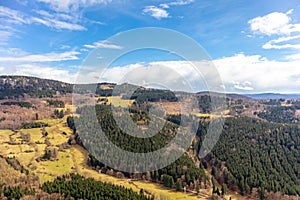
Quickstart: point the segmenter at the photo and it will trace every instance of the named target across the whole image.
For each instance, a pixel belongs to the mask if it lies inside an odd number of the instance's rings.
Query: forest
[[[69,84],[58,81],[44,79],[34,78],[36,77],[15,76],[0,76],[0,99],[15,99],[20,97],[24,97],[26,94],[32,97],[40,97],[38,98],[47,97],[52,97],[57,93],[63,94],[70,93],[72,92],[73,86],[72,84]]]
[[[172,188],[181,188],[185,186],[190,189],[195,189],[196,185],[208,179],[202,169],[207,169],[208,166],[212,166],[212,174],[217,182],[227,188],[238,191],[242,194],[251,194],[254,188],[258,188],[260,192],[265,190],[275,192],[279,191],[284,194],[293,195],[300,195],[300,180],[299,145],[300,141],[299,134],[300,130],[296,125],[292,125],[264,121],[252,118],[239,116],[226,119],[223,132],[216,146],[210,154],[200,161],[200,168],[195,167],[194,161],[185,154],[174,163],[167,167],[151,173],[151,180],[160,182],[166,186]],[[110,140],[116,145],[128,151],[137,152],[149,152],[160,148],[170,141],[175,134],[180,123],[181,115],[172,115],[168,116],[168,121],[164,126],[161,133],[149,138],[135,138],[125,133],[118,127],[113,118],[110,106],[104,105],[96,105],[96,111],[100,126]],[[90,123],[87,113],[91,111],[91,106],[77,109],[77,113],[81,114],[80,118],[68,118],[69,127],[72,128],[79,138],[84,138],[83,145],[89,147],[92,145],[90,141],[97,143],[98,137],[88,132],[76,132],[73,120],[77,121],[76,128],[80,129]],[[196,152],[201,148],[201,142],[206,134],[209,122],[205,117],[199,123],[199,127],[197,131],[197,143],[191,143]],[[100,167],[105,171],[109,169],[102,163],[97,160],[93,155],[101,153],[94,148],[90,153],[91,163],[93,167]],[[146,119],[147,109],[137,113],[139,113]],[[124,173],[126,177],[130,177],[133,175]],[[184,166],[188,166],[186,170],[182,170]],[[214,192],[218,189],[220,194],[222,190],[217,188]],[[132,114],[137,112],[134,108]]]
[[[154,198],[148,195],[147,195],[142,191],[139,193],[134,192],[132,189],[127,189],[127,188],[97,181],[91,178],[84,178],[83,176],[76,174],[70,174],[68,175],[63,175],[62,177],[58,177],[52,182],[45,182],[41,187],[45,192],[50,193],[59,193],[64,195],[66,199],[74,198],[75,200],[82,199],[108,200],[128,199],[129,200],[149,200]]]
[[[263,111],[258,113],[257,116],[263,119],[265,119],[271,122],[286,123],[295,123],[298,121],[296,116],[295,113],[296,109],[293,107],[292,107],[273,106],[272,106]]]
[[[264,122],[260,120],[247,117],[228,118],[224,126],[224,130],[218,142],[215,146],[211,154],[206,157],[204,162],[209,162],[213,167],[212,174],[220,184],[224,183],[228,184],[229,188],[234,189],[237,185],[240,193],[245,194],[251,193],[253,188],[263,188],[269,191],[275,192],[279,191],[285,194],[296,195],[300,195],[300,165],[299,161],[300,139],[299,135],[300,131],[299,127],[295,125],[291,125],[276,123]],[[202,123],[198,131],[198,137],[203,138],[207,130],[207,124]],[[225,168],[224,167],[223,162],[230,173],[221,169]],[[234,176],[230,178],[230,174]]]

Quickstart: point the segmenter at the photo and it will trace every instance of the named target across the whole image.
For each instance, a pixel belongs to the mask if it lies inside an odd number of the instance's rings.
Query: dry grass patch
[[[60,176],[65,174],[74,172],[74,164],[70,155],[70,150],[66,150],[65,152],[59,152],[58,155],[57,159],[53,161],[49,160],[47,161],[43,161],[37,162],[35,161],[33,165],[36,166],[36,170],[33,171],[39,176],[45,174],[46,174],[54,179],[55,177]],[[44,177],[40,177],[41,179]]]
[[[103,97],[102,95],[102,97],[98,97],[97,96],[96,101],[100,99],[105,99],[107,100],[107,104],[111,104],[115,106],[116,107],[126,107],[124,108],[131,106],[134,101],[135,100],[130,100],[122,99],[122,97],[118,96]],[[100,101],[99,104],[103,104],[103,101]]]

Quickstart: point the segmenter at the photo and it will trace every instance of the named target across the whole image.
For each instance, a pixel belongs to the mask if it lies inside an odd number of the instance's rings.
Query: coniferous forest
[[[225,183],[231,188],[238,186],[239,191],[243,194],[251,193],[253,188],[263,188],[269,191],[275,192],[279,191],[285,194],[296,195],[300,195],[300,168],[299,145],[300,141],[299,134],[300,130],[298,126],[294,125],[265,122],[260,120],[246,117],[231,118],[226,120],[223,132],[218,142],[210,155],[205,158],[204,162],[209,162],[213,167],[213,175],[221,184]],[[198,136],[201,137],[205,136],[206,126],[204,123],[198,132]],[[227,170],[222,171],[224,162]],[[228,174],[228,170],[233,175],[232,177]]]
[[[174,189],[177,181],[183,174],[185,178],[179,184],[181,188],[183,184],[188,186],[192,183],[198,183],[208,179],[202,169],[207,168],[207,165],[212,166],[212,174],[219,184],[225,184],[229,188],[237,191],[241,194],[251,194],[254,188],[276,192],[278,191],[290,195],[300,195],[300,190],[299,186],[300,182],[299,144],[300,142],[299,133],[300,129],[296,125],[268,122],[257,119],[246,117],[236,117],[226,119],[223,132],[217,144],[209,155],[202,159],[198,169],[196,168],[192,160],[188,156],[184,155],[174,163],[167,167],[151,173],[151,180],[161,181],[163,185]],[[169,122],[166,123],[160,134],[148,139],[135,138],[121,131],[116,125],[112,116],[110,106],[104,105],[96,105],[96,111],[98,120],[107,137],[117,145],[126,150],[136,152],[148,152],[163,147],[176,133],[176,129],[180,121],[180,117],[175,115],[168,117]],[[203,119],[200,122],[197,134],[197,142],[192,143],[195,153],[199,150],[209,124],[207,120]],[[89,122],[84,113],[91,108],[85,107],[77,110],[81,116],[80,120],[77,119],[77,126],[85,125]],[[96,136],[86,132],[77,134],[84,139],[83,145],[90,145],[89,141],[94,141],[100,139]],[[92,165],[104,167],[104,171],[108,169],[102,164],[93,156],[93,152],[90,152],[92,157]],[[147,119],[147,109],[142,109],[140,113],[142,118]],[[70,122],[69,126],[74,129],[74,125]],[[188,166],[187,170],[183,170],[183,166]],[[124,173],[129,177],[132,175]],[[71,118],[67,121],[74,121]],[[93,149],[96,153],[98,149]]]
[[[106,200],[116,200],[120,199],[137,200],[149,200],[154,198],[146,195],[142,192],[138,193],[132,191],[134,190],[123,187],[97,181],[91,178],[85,178],[77,174],[70,174],[68,175],[64,175],[61,177],[56,178],[53,182],[47,182],[43,184],[41,188],[46,192],[51,194],[52,193],[57,193],[62,194],[68,199],[85,199]]]

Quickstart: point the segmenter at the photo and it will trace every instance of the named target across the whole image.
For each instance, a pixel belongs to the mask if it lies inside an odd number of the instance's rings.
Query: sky
[[[185,35],[200,45],[206,53],[217,70],[222,81],[222,87],[226,92],[239,93],[260,93],[265,92],[288,93],[300,93],[300,2],[296,0],[256,0],[250,1],[232,0],[109,0],[0,0],[0,75],[25,75],[58,80],[72,83],[76,82],[80,70],[92,53],[100,49],[98,57],[101,61],[103,51],[117,51],[125,48],[122,44],[112,43],[109,38],[130,30],[147,27],[156,27],[169,29]],[[138,69],[158,69],[159,67],[172,68],[187,80],[199,79],[189,69],[187,63],[180,56],[157,50],[147,49],[127,54],[113,62],[111,67],[107,72],[104,81],[118,82],[122,75]],[[166,79],[166,74],[157,73],[155,81]],[[149,73],[149,70],[137,70],[137,72]],[[145,38],[152,36],[146,33]],[[197,90],[202,90],[200,86]]]

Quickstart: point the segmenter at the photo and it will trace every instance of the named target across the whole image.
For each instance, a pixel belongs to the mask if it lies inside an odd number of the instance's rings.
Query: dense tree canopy
[[[77,174],[71,174],[69,175],[65,175],[61,177],[56,178],[53,182],[45,182],[41,187],[45,192],[50,193],[58,193],[63,194],[68,199],[72,198],[76,199],[100,200],[117,200],[121,199],[136,200],[149,200],[154,198],[146,195],[134,192],[132,189],[128,189],[122,186],[118,186],[103,182],[97,181],[91,178],[85,178]]]
[[[270,191],[280,191],[286,194],[295,195],[300,194],[300,159],[299,155],[300,145],[300,130],[298,126],[265,122],[255,119],[246,117],[228,118],[225,123],[223,132],[218,142],[210,155],[206,157],[216,168],[217,171],[213,172],[216,179],[222,182],[229,183],[228,176],[230,175],[222,173],[222,165],[220,161],[225,162],[229,171],[233,176],[231,183],[236,184],[242,193],[250,193],[253,187],[262,187]],[[207,126],[204,123],[198,133],[199,138],[206,134]]]

